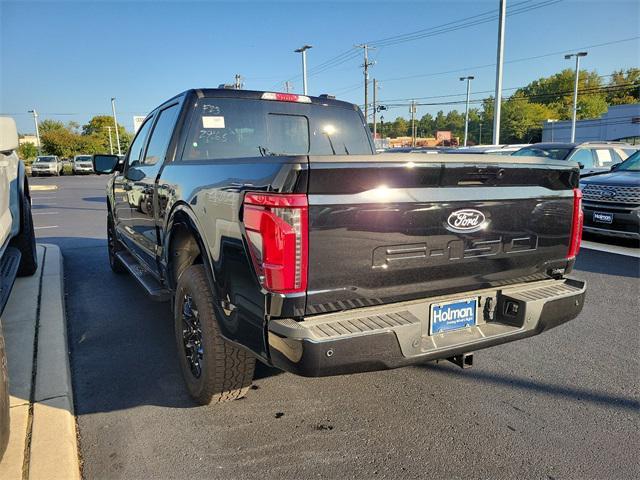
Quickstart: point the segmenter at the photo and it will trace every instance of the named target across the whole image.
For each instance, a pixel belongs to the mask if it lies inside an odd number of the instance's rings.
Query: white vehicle
[[[72,167],[74,175],[85,174],[90,174],[94,173],[92,159],[92,155],[76,155],[73,160],[73,167]]]
[[[37,270],[37,255],[31,211],[31,203],[27,177],[23,163],[19,159],[15,151],[18,147],[18,136],[15,122],[12,118],[0,117],[0,315],[7,301],[16,276],[32,275]],[[9,435],[9,401],[4,339],[0,325],[0,459],[6,448]]]
[[[35,160],[31,167],[31,176],[48,175],[52,175],[59,176],[64,174],[62,161],[57,156],[53,155],[49,155],[45,156],[38,156]]]

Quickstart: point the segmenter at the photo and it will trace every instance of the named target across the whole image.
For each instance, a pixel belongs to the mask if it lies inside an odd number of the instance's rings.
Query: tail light
[[[276,194],[246,193],[244,200],[244,221],[251,257],[263,288],[275,293],[293,293],[307,291],[308,243],[308,202],[305,194]]]
[[[581,190],[576,188],[574,191],[574,196],[573,213],[571,233],[569,248],[567,255],[568,260],[576,257],[580,248],[580,242],[581,244],[584,216],[582,206],[582,194]]]

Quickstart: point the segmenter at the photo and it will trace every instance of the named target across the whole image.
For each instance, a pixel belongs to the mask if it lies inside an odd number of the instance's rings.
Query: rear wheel
[[[111,270],[115,273],[120,274],[125,273],[126,269],[120,260],[117,258],[116,253],[122,250],[123,246],[117,238],[115,231],[115,228],[113,218],[109,211],[107,214],[107,228],[108,250],[109,261]]]
[[[189,393],[195,401],[201,404],[220,403],[241,398],[246,394],[252,382],[256,359],[251,354],[228,343],[220,335],[214,307],[214,300],[203,265],[192,265],[186,269],[180,277],[176,291],[174,317],[176,339],[180,365]]]
[[[30,198],[23,194],[21,209],[21,229],[19,234],[11,240],[11,246],[17,248],[21,253],[21,259],[17,274],[19,276],[29,276],[35,273],[37,269],[37,253],[34,229],[31,208]]]

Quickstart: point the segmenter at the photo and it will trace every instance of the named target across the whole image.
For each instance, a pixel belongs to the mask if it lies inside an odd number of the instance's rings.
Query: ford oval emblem
[[[600,193],[600,197],[604,199],[610,199],[615,197],[616,196],[616,192],[611,190],[602,190]]]
[[[447,219],[448,229],[455,232],[468,233],[474,232],[485,228],[486,224],[486,219],[483,213],[474,209],[461,209],[451,213]]]

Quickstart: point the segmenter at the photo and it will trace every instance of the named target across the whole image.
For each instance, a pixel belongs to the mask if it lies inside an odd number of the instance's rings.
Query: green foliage
[[[541,140],[542,124],[546,119],[570,120],[572,115],[575,74],[574,69],[566,69],[556,74],[536,80],[525,87],[519,89],[502,103],[501,130],[501,143],[527,143]],[[606,85],[598,73],[581,70],[579,74],[578,119],[597,118],[607,111],[608,106],[640,102],[640,68],[614,71]],[[464,135],[464,113],[454,109],[446,113],[439,111],[434,117],[428,113],[418,120],[418,136],[434,136],[437,130],[450,130],[454,136],[462,139]],[[491,143],[493,131],[494,101],[493,97],[484,99],[481,110],[472,108],[469,112],[468,145],[480,144],[480,126],[482,122],[482,143]],[[410,135],[410,122],[399,116],[393,123],[393,128],[385,129],[385,136],[403,136]]]
[[[111,116],[94,116],[87,124],[82,126],[75,122],[70,122],[66,125],[59,121],[46,119],[40,123],[40,129],[43,154],[56,155],[62,158],[71,158],[76,155],[83,154],[110,153],[108,131],[105,127],[114,125]],[[119,124],[118,129],[122,151],[126,152],[131,141],[131,135]],[[115,131],[112,131],[112,140],[114,147],[114,153],[118,153],[115,135]]]
[[[29,143],[24,143],[19,146],[18,150],[18,154],[19,158],[23,160],[26,164],[30,164],[34,160],[38,153],[36,145]]]

